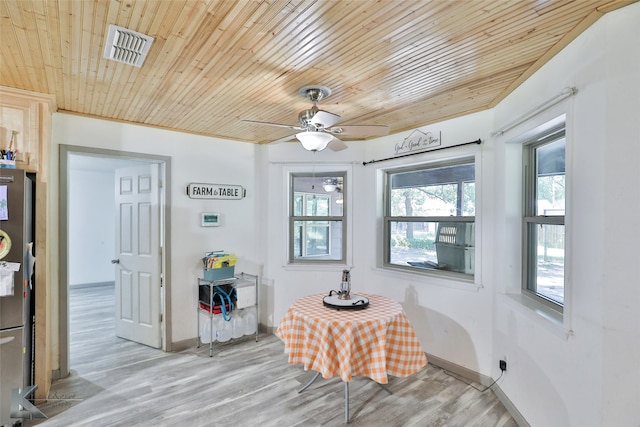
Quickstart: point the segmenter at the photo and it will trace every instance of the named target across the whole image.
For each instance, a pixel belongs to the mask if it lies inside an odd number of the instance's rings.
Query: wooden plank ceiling
[[[340,125],[388,125],[393,133],[492,107],[603,14],[634,1],[590,0],[561,1],[431,0],[412,1],[242,0],[237,1],[199,0],[48,0],[1,0],[0,85],[55,95],[58,110],[230,139],[264,143],[292,134],[292,130],[242,122],[247,119],[296,125],[298,112],[312,105],[297,93],[303,85],[318,84],[331,88],[332,95],[319,103],[320,108],[341,116]],[[109,23],[149,35],[155,40],[141,69],[102,58]]]

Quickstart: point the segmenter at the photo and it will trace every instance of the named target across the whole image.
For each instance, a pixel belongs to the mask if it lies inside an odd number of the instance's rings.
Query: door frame
[[[69,227],[68,222],[69,196],[68,192],[69,170],[69,155],[74,154],[121,159],[144,161],[161,164],[159,178],[162,184],[160,190],[161,205],[160,210],[160,232],[163,237],[164,245],[162,249],[161,270],[163,281],[163,287],[161,301],[161,308],[163,319],[161,328],[162,350],[167,352],[172,350],[171,345],[172,341],[171,318],[171,243],[171,193],[170,189],[171,175],[171,158],[167,156],[69,145],[61,145],[59,147],[59,196],[59,233],[58,237],[59,255],[59,299],[58,303],[59,315],[59,373],[53,377],[63,378],[69,375],[70,371],[69,360],[69,289],[68,266],[69,259],[68,244]]]

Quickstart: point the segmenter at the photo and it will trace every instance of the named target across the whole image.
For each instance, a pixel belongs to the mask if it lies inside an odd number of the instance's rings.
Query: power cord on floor
[[[483,389],[481,389],[477,387],[472,383],[467,381],[458,375],[452,372],[443,369],[443,372],[448,375],[468,385],[478,391],[482,393],[486,392],[489,389],[494,385],[496,384],[498,380],[500,380],[504,373],[504,370],[501,370],[501,372],[500,376],[489,385],[487,386]]]

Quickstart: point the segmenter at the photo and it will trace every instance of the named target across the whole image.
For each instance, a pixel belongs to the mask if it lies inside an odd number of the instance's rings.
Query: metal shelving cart
[[[208,330],[209,336],[208,342],[209,346],[209,356],[212,357],[213,353],[214,342],[219,341],[220,337],[220,332],[214,329],[214,321],[216,314],[214,311],[214,295],[216,287],[235,288],[236,294],[236,307],[228,313],[229,319],[224,321],[233,322],[234,316],[238,316],[245,311],[255,308],[254,324],[250,325],[256,332],[248,334],[243,333],[242,336],[234,337],[224,341],[237,341],[255,335],[255,341],[258,341],[259,312],[258,299],[258,276],[243,272],[233,277],[216,280],[206,280],[202,278],[198,278],[199,295],[200,295],[200,286],[204,286],[208,287],[208,292],[204,293],[208,296],[209,301],[203,301],[199,296],[198,301],[197,314],[197,346],[198,348],[203,344],[201,324],[201,314],[205,315],[209,324]],[[244,318],[245,322],[252,319]]]

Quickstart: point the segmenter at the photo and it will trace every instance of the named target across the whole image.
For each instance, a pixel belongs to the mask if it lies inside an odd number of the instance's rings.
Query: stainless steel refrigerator
[[[13,389],[17,388],[24,390],[33,384],[34,361],[32,340],[34,335],[33,275],[33,259],[29,250],[34,237],[34,182],[23,170],[0,168],[0,270],[0,335],[0,425],[10,425],[21,420],[11,417],[10,409]]]

